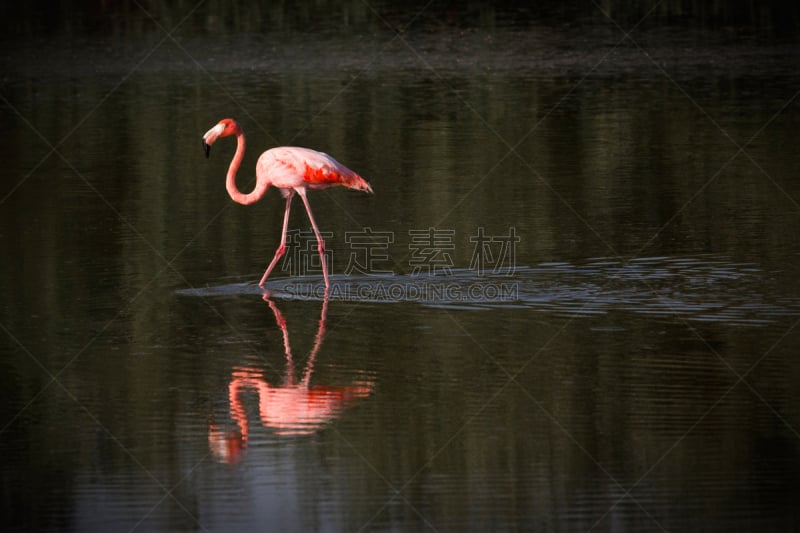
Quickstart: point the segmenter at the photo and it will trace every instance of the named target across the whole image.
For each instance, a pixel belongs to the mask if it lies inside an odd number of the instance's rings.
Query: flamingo
[[[317,240],[326,291],[330,288],[325,255],[325,245],[311,210],[307,197],[307,190],[317,190],[339,185],[373,194],[370,184],[356,173],[343,165],[327,154],[306,148],[296,147],[278,147],[267,150],[259,158],[256,165],[256,184],[254,190],[247,194],[240,192],[236,185],[235,178],[245,152],[245,135],[240,125],[233,119],[227,118],[220,121],[203,135],[203,148],[208,159],[211,146],[218,138],[235,135],[237,140],[237,148],[228,170],[226,178],[226,188],[231,198],[239,204],[250,205],[260,200],[265,194],[270,185],[279,189],[286,201],[280,244],[258,285],[263,289],[267,279],[280,258],[285,254],[287,232],[291,203],[296,192],[303,202]]]

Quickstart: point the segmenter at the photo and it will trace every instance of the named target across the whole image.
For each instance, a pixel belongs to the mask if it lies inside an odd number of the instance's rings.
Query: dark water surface
[[[468,530],[605,531],[788,531],[800,528],[800,242],[798,238],[800,91],[796,45],[780,39],[736,41],[726,30],[706,35],[652,28],[628,41],[615,25],[595,23],[582,32],[566,26],[520,27],[512,16],[454,28],[445,10],[432,10],[417,32],[394,34],[368,13],[353,12],[355,33],[279,33],[214,34],[211,15],[201,9],[171,39],[158,29],[76,39],[18,41],[3,54],[0,112],[6,134],[0,148],[0,381],[0,477],[4,522],[17,531],[455,531]],[[238,119],[249,137],[239,188],[250,191],[257,154],[280,143],[325,150],[370,180],[375,196],[335,188],[308,196],[330,252],[333,287],[326,298],[307,219],[298,201],[291,215],[291,249],[264,292],[255,285],[278,243],[284,202],[275,190],[254,206],[236,206],[225,193],[224,176],[236,143],[222,138],[206,161],[199,142],[203,133],[227,115]],[[160,14],[167,29],[180,22]]]

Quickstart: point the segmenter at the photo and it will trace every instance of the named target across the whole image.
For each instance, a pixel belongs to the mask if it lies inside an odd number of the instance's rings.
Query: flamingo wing
[[[315,150],[299,147],[279,147],[267,151],[262,157],[266,158],[264,163],[269,167],[270,181],[278,187],[292,187],[305,186],[310,189],[320,189],[338,185],[354,189],[372,192],[370,185],[363,178],[329,155]]]

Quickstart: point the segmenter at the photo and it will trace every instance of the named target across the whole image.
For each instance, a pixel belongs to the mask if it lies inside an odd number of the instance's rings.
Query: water
[[[6,129],[0,190],[0,362],[4,399],[0,413],[3,519],[10,529],[52,531],[630,530],[794,530],[798,523],[800,411],[797,323],[800,318],[797,155],[797,47],[781,36],[730,42],[725,30],[680,32],[653,26],[635,37],[649,57],[600,18],[581,30],[480,10],[455,23],[437,6],[414,21],[408,10],[379,11],[390,24],[417,23],[399,39],[370,10],[345,9],[353,35],[337,30],[304,11],[280,25],[276,12],[260,14],[278,25],[274,33],[233,34],[219,28],[231,22],[207,7],[192,13],[170,40],[147,18],[99,35],[85,12],[65,30],[19,40],[3,58],[0,110]],[[235,146],[222,138],[207,161],[199,144],[202,133],[226,116],[238,118],[249,138],[239,179],[240,189],[250,190],[257,154],[275,144],[310,146],[328,152],[370,180],[375,196],[337,189],[309,194],[310,201],[327,241],[333,284],[326,298],[307,219],[298,201],[292,213],[288,260],[262,290],[256,284],[279,242],[283,201],[275,190],[254,206],[233,205],[224,189],[224,174]],[[164,10],[156,18],[169,28],[187,14]]]

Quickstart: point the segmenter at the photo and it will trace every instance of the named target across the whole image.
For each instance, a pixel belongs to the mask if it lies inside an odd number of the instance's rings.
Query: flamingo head
[[[227,118],[222,120],[204,134],[202,141],[206,157],[208,158],[210,154],[210,147],[218,138],[232,135],[236,135],[242,132],[241,128],[235,120]]]

